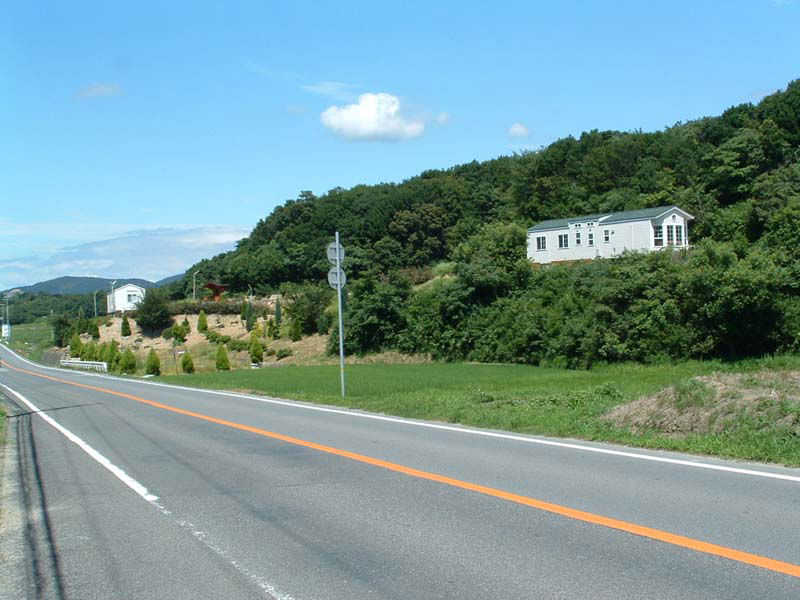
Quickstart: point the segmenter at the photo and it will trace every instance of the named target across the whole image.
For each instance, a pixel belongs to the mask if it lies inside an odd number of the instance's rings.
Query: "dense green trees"
[[[136,320],[138,325],[146,332],[150,335],[159,335],[163,329],[172,325],[173,320],[169,310],[168,299],[165,293],[155,287],[147,290],[145,296],[138,304],[136,310]]]

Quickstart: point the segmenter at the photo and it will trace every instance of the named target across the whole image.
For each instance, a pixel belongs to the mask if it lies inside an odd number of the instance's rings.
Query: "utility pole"
[[[97,308],[97,302],[96,297],[99,290],[95,290],[93,294],[94,306],[94,316],[96,319],[98,315]]]
[[[109,306],[107,307],[112,316],[116,313],[115,309],[114,286],[118,280],[113,280],[110,285],[111,287],[111,292]]]
[[[193,291],[192,298],[193,302],[196,301],[196,276],[199,272],[200,271],[196,271],[192,273],[193,279]]]

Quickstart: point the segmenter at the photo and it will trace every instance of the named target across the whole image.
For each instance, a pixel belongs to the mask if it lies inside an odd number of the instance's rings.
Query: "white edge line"
[[[177,389],[185,391],[204,393],[244,399],[302,409],[401,424],[406,425],[521,442],[576,450],[697,468],[790,481],[800,483],[800,476],[754,470],[689,460],[678,459],[571,443],[462,427],[385,416],[352,410],[337,409],[303,403],[224,391],[121,378],[93,373],[74,371],[68,371],[77,375],[102,378],[116,381]],[[26,359],[4,346],[13,355],[33,367],[58,371],[64,374],[64,369],[39,365]]]
[[[0,383],[0,387],[4,388],[16,397],[40,417],[87,453],[91,457],[141,497],[165,515],[169,516],[173,514],[158,502],[158,496],[149,493],[146,487],[128,475],[125,471],[118,467],[92,447],[81,438],[65,428],[38,408],[23,395],[4,384]],[[208,534],[200,530],[192,523],[183,519],[175,519],[176,523],[188,531],[203,544],[229,562],[232,566],[250,579],[271,597],[277,600],[294,600],[292,596],[281,593],[264,578],[253,573],[231,557],[227,551],[209,539]]]
[[[156,504],[158,496],[149,493],[146,487],[127,474],[125,471],[115,465],[107,458],[101,454],[81,438],[62,426],[48,415],[43,412],[24,396],[6,385],[0,384],[3,387],[25,404],[32,411],[61,433],[72,442],[78,446],[97,462],[105,468],[126,485],[149,503]]]

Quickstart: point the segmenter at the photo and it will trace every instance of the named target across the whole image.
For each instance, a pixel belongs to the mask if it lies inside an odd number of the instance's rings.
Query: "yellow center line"
[[[37,377],[73,386],[121,397],[175,413],[312,449],[411,476],[501,499],[573,519],[617,530],[685,548],[800,578],[800,565],[785,562],[723,546],[608,517],[465,481],[317,443],[175,407],[126,393],[71,381],[8,365],[11,369]]]

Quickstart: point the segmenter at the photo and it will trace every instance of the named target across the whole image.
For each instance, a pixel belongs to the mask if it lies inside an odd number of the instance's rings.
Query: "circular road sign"
[[[344,270],[334,267],[329,270],[328,275],[328,280],[329,284],[332,288],[336,289],[340,283],[342,287],[346,284],[346,276]]]
[[[337,246],[336,242],[332,242],[327,246],[326,251],[328,260],[333,264],[336,264],[336,260]],[[340,244],[338,245],[339,251],[339,259],[342,260],[344,259],[345,255],[344,247]]]

